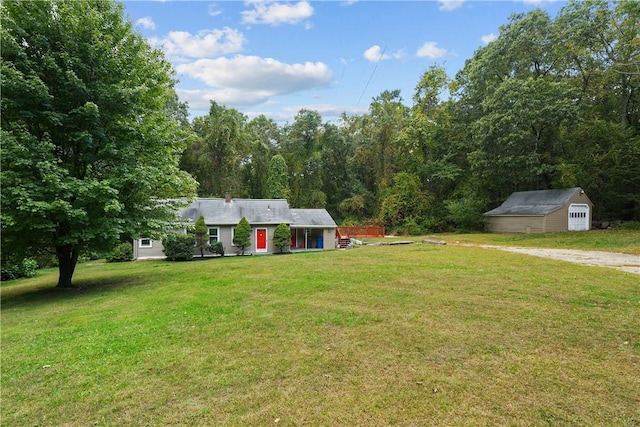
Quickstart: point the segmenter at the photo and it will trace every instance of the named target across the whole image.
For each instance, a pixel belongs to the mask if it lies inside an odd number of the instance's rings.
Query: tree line
[[[366,115],[345,116],[336,122],[324,122],[318,111],[300,110],[293,121],[282,126],[263,116],[250,120],[239,111],[212,102],[208,115],[195,118],[190,125],[196,136],[188,145],[179,164],[199,182],[198,195],[220,197],[229,191],[237,197],[261,198],[284,197],[295,208],[326,208],[339,224],[374,223],[399,233],[417,233],[458,229],[481,229],[483,221],[482,213],[502,203],[512,192],[581,186],[594,203],[594,219],[640,220],[640,42],[639,35],[640,2],[570,1],[554,19],[541,9],[512,16],[500,30],[499,38],[476,51],[454,78],[449,78],[442,66],[431,66],[418,80],[409,107],[398,90],[388,90],[373,98]]]

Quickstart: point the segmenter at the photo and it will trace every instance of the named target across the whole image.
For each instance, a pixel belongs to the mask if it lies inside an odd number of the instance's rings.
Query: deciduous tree
[[[59,265],[58,287],[70,287],[80,252],[89,249],[105,251],[113,247],[121,236],[135,237],[159,231],[175,217],[176,198],[195,193],[195,183],[191,177],[178,169],[178,159],[190,134],[168,110],[175,99],[173,70],[161,52],[151,47],[124,16],[123,6],[110,0],[46,1],[9,1],[3,1],[1,10],[2,78],[2,251],[27,252],[39,248],[49,248],[56,254]]]

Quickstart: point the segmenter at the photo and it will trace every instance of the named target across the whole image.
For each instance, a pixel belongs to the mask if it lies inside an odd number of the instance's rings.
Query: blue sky
[[[177,88],[180,99],[189,103],[191,117],[207,115],[211,100],[240,111],[251,119],[262,114],[281,123],[292,122],[297,112],[304,108],[318,111],[326,122],[339,117],[341,113],[360,114],[367,112],[371,100],[385,90],[399,89],[406,104],[410,106],[415,87],[422,74],[432,65],[442,65],[453,78],[477,49],[485,45],[498,35],[500,26],[506,24],[510,15],[542,8],[553,17],[566,3],[562,1],[532,0],[475,1],[467,0],[427,1],[222,1],[124,1],[126,12],[138,31],[153,45],[162,49],[175,67],[179,81]]]

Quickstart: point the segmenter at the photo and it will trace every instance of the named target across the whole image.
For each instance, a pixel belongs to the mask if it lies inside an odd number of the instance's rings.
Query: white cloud
[[[364,58],[371,62],[378,62],[383,60],[400,59],[404,58],[405,54],[403,50],[395,51],[397,52],[387,53],[381,49],[379,45],[374,45],[369,48],[363,53]]]
[[[181,59],[185,57],[192,58],[201,58],[205,57],[238,52],[242,50],[245,39],[242,33],[234,29],[226,27],[224,29],[206,30],[202,30],[195,35],[184,31],[171,31],[164,39],[152,38],[148,39],[151,44],[162,48],[169,57]]]
[[[246,24],[266,24],[274,26],[282,24],[296,24],[312,16],[314,12],[313,7],[306,1],[301,1],[294,4],[286,3],[278,3],[270,1],[252,0],[244,3],[253,7],[253,9],[241,12],[242,16],[242,22]]]
[[[481,40],[485,45],[488,44],[497,39],[497,37],[495,34],[491,33],[486,35],[481,36]]]
[[[208,15],[211,16],[217,16],[221,14],[222,14],[223,11],[219,7],[217,3],[213,3],[208,6]]]
[[[556,2],[558,0],[521,0],[521,2],[527,5],[533,6],[536,7],[542,5],[546,3],[547,4]]]
[[[465,0],[439,0],[437,1],[441,4],[440,5],[439,9],[443,11],[451,11],[461,7]]]
[[[426,57],[432,59],[436,59],[443,56],[447,53],[448,50],[437,47],[437,42],[430,41],[425,43],[416,51],[416,56],[421,57]]]
[[[211,100],[215,101],[219,104],[234,108],[239,108],[261,104],[265,102],[269,99],[269,94],[265,93],[251,92],[229,89],[195,90],[175,89],[181,101],[189,103],[189,110],[208,110],[210,105]]]
[[[315,63],[309,62],[302,64],[286,64],[270,58],[239,55],[233,58],[201,59],[193,63],[177,65],[176,69],[178,73],[187,75],[202,81],[211,87],[255,93],[257,98],[265,98],[271,96],[289,94],[299,91],[327,85],[331,80],[332,74],[328,66],[320,62]]]
[[[144,17],[142,18],[141,18],[136,21],[136,25],[138,25],[145,29],[155,29],[156,26],[154,21],[153,21],[151,17]]]

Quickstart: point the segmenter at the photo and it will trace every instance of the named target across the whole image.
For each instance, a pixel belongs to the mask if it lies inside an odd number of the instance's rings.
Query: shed
[[[491,232],[502,233],[528,233],[574,231],[583,231],[590,230],[591,226],[593,204],[579,186],[574,188],[515,192],[500,206],[483,214],[487,217],[486,230]]]

